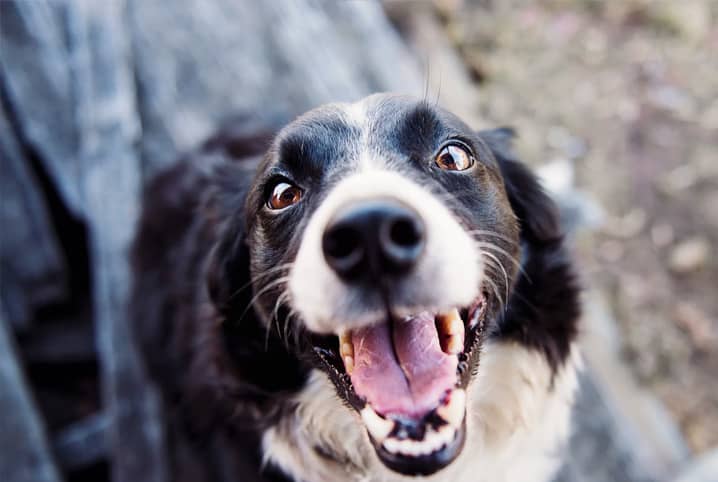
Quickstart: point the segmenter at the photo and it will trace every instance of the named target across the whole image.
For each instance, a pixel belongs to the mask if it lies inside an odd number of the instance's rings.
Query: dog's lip
[[[434,408],[420,417],[409,417],[391,413],[379,415],[367,400],[357,395],[345,365],[340,356],[342,342],[338,336],[317,336],[318,343],[313,348],[326,367],[342,398],[359,413],[380,460],[390,469],[408,475],[426,475],[437,471],[450,463],[462,451],[465,435],[465,391],[473,374],[473,364],[478,361],[479,348],[485,335],[485,326],[490,298],[488,290],[482,289],[472,304],[458,311],[464,324],[465,334],[463,349],[457,355],[456,381]],[[441,443],[434,440],[425,445],[420,442],[411,446],[412,433],[411,426],[415,433],[428,430],[443,430]],[[444,406],[456,392],[464,400],[463,404],[454,404],[452,411]],[[384,446],[389,440],[389,447]]]
[[[463,448],[464,443],[466,436],[466,423],[464,418],[459,428],[451,431],[447,441],[435,450],[427,453],[413,454],[409,455],[388,449],[385,444],[379,446],[374,442],[375,449],[378,457],[386,467],[394,471],[409,476],[428,476],[442,469],[451,463],[459,454]],[[402,442],[397,442],[397,446]]]
[[[391,469],[406,475],[428,475],[441,469],[453,460],[461,450],[465,434],[466,391],[456,387],[448,392],[437,407],[420,420],[395,418],[389,419],[376,414],[368,404],[361,411],[361,415],[377,454],[384,464]]]

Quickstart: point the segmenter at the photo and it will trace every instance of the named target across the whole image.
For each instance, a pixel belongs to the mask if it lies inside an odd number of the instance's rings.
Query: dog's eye
[[[435,161],[440,168],[445,170],[462,171],[471,167],[474,163],[474,157],[462,146],[455,144],[451,144],[442,148],[438,155],[436,156]]]
[[[287,182],[278,182],[271,191],[271,195],[267,203],[269,208],[275,210],[281,210],[289,207],[299,202],[302,197],[302,190],[298,187]]]

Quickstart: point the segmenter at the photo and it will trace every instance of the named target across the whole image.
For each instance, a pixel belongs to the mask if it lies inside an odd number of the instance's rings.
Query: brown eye
[[[279,182],[273,189],[268,204],[268,208],[275,210],[281,210],[289,207],[299,202],[302,196],[302,190],[298,187],[287,182]]]
[[[461,171],[468,169],[474,164],[474,157],[464,148],[455,144],[451,144],[442,148],[435,160],[436,164],[442,169],[446,170]]]

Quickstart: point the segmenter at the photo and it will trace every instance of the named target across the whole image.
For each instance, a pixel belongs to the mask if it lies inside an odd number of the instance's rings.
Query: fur
[[[394,96],[375,96],[353,105],[332,105],[310,112],[276,134],[242,135],[241,126],[229,126],[151,182],[145,192],[144,207],[131,257],[135,276],[131,306],[134,330],[152,378],[161,386],[167,411],[167,435],[173,456],[172,480],[212,481],[233,479],[220,473],[217,455],[220,451],[238,467],[240,480],[375,481],[413,480],[388,471],[378,461],[354,410],[336,394],[335,379],[320,366],[306,341],[307,324],[295,315],[298,308],[278,303],[283,289],[262,289],[288,272],[273,270],[297,259],[305,233],[331,190],[357,172],[393,171],[412,184],[447,202],[456,226],[485,226],[519,243],[497,243],[504,273],[486,271],[493,279],[497,302],[491,305],[488,333],[475,378],[469,383],[468,441],[462,453],[452,464],[432,477],[431,481],[547,481],[561,460],[561,444],[565,440],[578,363],[575,342],[579,312],[578,288],[554,206],[531,173],[511,154],[509,128],[475,133],[448,113],[420,101]],[[461,132],[481,159],[476,179],[415,169],[411,164],[430,155],[444,137]],[[315,188],[296,208],[277,215],[263,215],[267,182],[277,175],[277,158],[300,182]],[[308,304],[299,310],[318,321]],[[300,285],[293,295],[302,298]],[[312,276],[310,265],[302,276]]]
[[[491,342],[484,348],[479,375],[470,388],[468,423],[472,435],[462,453],[447,469],[421,480],[436,482],[532,482],[550,479],[562,463],[563,445],[569,433],[571,409],[577,384],[576,370],[580,367],[580,357],[575,347],[565,365],[556,374],[543,356],[514,342]],[[296,410],[264,434],[262,442],[265,463],[275,464],[301,481],[407,482],[414,479],[388,471],[377,459],[366,435],[358,420],[358,415],[339,401],[334,388],[321,372],[313,372],[305,389],[295,397]]]

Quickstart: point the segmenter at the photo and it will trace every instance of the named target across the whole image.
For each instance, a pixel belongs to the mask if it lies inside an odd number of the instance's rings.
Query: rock
[[[636,207],[621,217],[608,219],[602,229],[608,234],[618,238],[627,239],[635,237],[645,228],[647,220],[647,214],[643,209]]]
[[[669,245],[673,242],[675,237],[675,233],[673,228],[670,224],[666,223],[661,223],[654,225],[651,229],[651,238],[653,242],[656,247],[661,248],[665,247]]]
[[[673,32],[690,40],[700,40],[706,36],[711,27],[711,14],[709,3],[693,0],[684,0],[680,1],[662,0],[649,12],[649,17],[657,26],[666,28]]]
[[[676,482],[711,482],[718,479],[718,449],[714,449],[714,450],[703,455],[686,467],[676,479]]]
[[[658,187],[661,191],[670,196],[674,196],[680,192],[685,190],[695,185],[698,180],[698,173],[696,168],[694,165],[687,163],[679,166],[662,176],[658,181]]]
[[[693,272],[698,270],[705,266],[709,256],[711,249],[709,242],[704,236],[693,237],[680,243],[673,248],[668,259],[670,269],[675,273],[682,274]]]
[[[676,306],[673,317],[679,327],[683,329],[688,335],[696,348],[703,351],[708,350],[718,342],[718,336],[714,330],[712,320],[700,309],[696,306],[685,302],[679,302]]]

